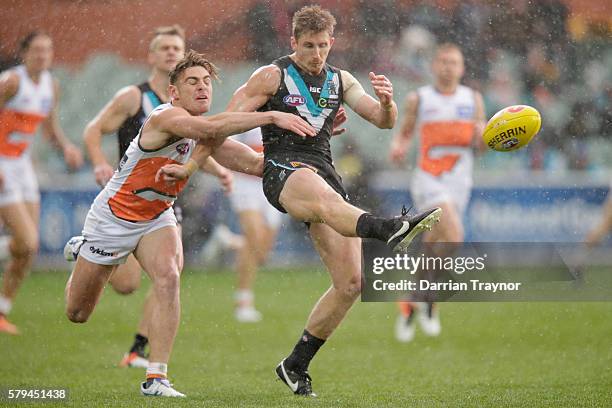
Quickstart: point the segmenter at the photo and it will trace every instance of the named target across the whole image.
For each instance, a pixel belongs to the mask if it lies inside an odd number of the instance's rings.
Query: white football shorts
[[[437,177],[425,172],[416,170],[413,178],[411,188],[411,193],[414,204],[418,211],[423,211],[441,204],[446,203],[454,205],[460,217],[464,215],[471,196],[471,189],[472,185],[470,180],[461,180]]]
[[[37,180],[29,154],[25,154],[20,157],[14,158],[0,157],[0,169],[3,179],[3,184],[0,188],[0,207],[21,202],[39,203],[40,199],[40,194]]]
[[[97,199],[92,205],[87,215],[82,233],[85,240],[78,254],[90,262],[102,265],[112,265],[125,263],[127,258],[136,248],[141,238],[147,234],[168,226],[177,226],[177,221],[172,207],[166,210],[156,219],[144,222],[132,222],[120,219],[113,215],[107,204],[97,204]]]
[[[269,204],[263,192],[261,178],[234,172],[234,183],[233,190],[230,196],[231,205],[235,212],[239,213],[245,211],[256,211],[262,214],[266,222],[269,227],[275,229],[279,228],[282,218],[281,213]]]

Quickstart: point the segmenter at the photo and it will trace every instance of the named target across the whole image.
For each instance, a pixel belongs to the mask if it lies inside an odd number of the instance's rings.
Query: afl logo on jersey
[[[182,143],[176,146],[176,150],[179,154],[184,155],[188,153],[190,149],[190,147],[188,143]]]
[[[304,97],[300,95],[296,94],[288,94],[290,95],[286,95],[283,99],[283,103],[289,106],[295,107],[296,106],[304,105],[306,101]]]

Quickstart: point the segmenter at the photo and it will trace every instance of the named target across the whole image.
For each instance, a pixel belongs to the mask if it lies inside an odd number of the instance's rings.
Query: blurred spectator
[[[423,84],[429,81],[430,69],[430,62],[432,57],[432,53],[436,45],[436,38],[430,31],[423,27],[418,25],[410,25],[402,30],[400,38],[400,45],[397,51],[396,61],[396,69],[397,73],[402,75],[404,79],[417,84]]]
[[[477,0],[469,0],[459,3],[453,12],[451,26],[446,38],[441,42],[448,41],[458,44],[461,48],[465,56],[466,66],[466,80],[474,79],[477,80],[487,80],[489,67],[487,56],[487,51],[489,48],[489,39],[485,34],[486,21],[490,12],[488,5],[478,4]]]

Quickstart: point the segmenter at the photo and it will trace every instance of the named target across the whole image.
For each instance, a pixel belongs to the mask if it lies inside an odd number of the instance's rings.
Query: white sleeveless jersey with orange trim
[[[170,144],[159,149],[150,151],[142,148],[140,144],[141,133],[151,114],[170,108],[172,104],[163,104],[154,109],[144,123],[137,137],[133,139],[112,178],[95,200],[93,207],[107,205],[113,214],[118,218],[132,222],[142,222],[154,220],[171,207],[188,180],[177,182],[155,181],[155,175],[161,167],[167,164],[185,164],[189,159],[196,145],[196,141],[188,138],[182,138]]]
[[[25,66],[19,65],[11,70],[19,76],[19,85],[17,94],[6,103],[0,110],[0,156],[15,158],[22,156],[29,148],[34,138],[39,125],[49,114],[53,106],[54,94],[54,86],[51,74],[47,71],[42,72],[38,83],[34,83],[27,73]]]
[[[418,172],[422,172],[440,179],[446,179],[456,181],[462,181],[467,184],[471,184],[473,161],[473,153],[472,148],[475,126],[475,102],[474,91],[470,88],[460,85],[453,94],[448,95],[438,92],[432,85],[418,88],[418,113],[416,126],[419,138],[418,163]]]
[[[263,152],[263,146],[261,128],[254,128],[243,133],[232,136],[233,139],[243,143],[247,145],[257,152],[259,153]]]

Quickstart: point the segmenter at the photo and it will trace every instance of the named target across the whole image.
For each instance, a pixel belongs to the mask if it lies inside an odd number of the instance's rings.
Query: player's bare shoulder
[[[156,130],[162,132],[169,132],[169,124],[182,118],[186,118],[191,116],[188,111],[181,107],[171,105],[171,106],[165,109],[154,110],[150,115],[143,128],[143,132],[151,130]]]
[[[277,65],[273,64],[267,65],[259,68],[253,73],[249,79],[248,84],[250,86],[256,87],[265,93],[270,95],[274,95],[280,87],[281,79],[281,70]]]
[[[255,111],[265,104],[272,96],[276,94],[280,86],[281,80],[281,72],[279,67],[273,64],[271,64],[259,68],[253,73],[246,83],[237,89],[227,107],[227,111],[244,112]]]
[[[117,91],[113,97],[110,103],[113,107],[114,110],[121,112],[129,116],[133,116],[137,113],[140,108],[142,95],[140,90],[136,85],[132,85],[121,88]]]

